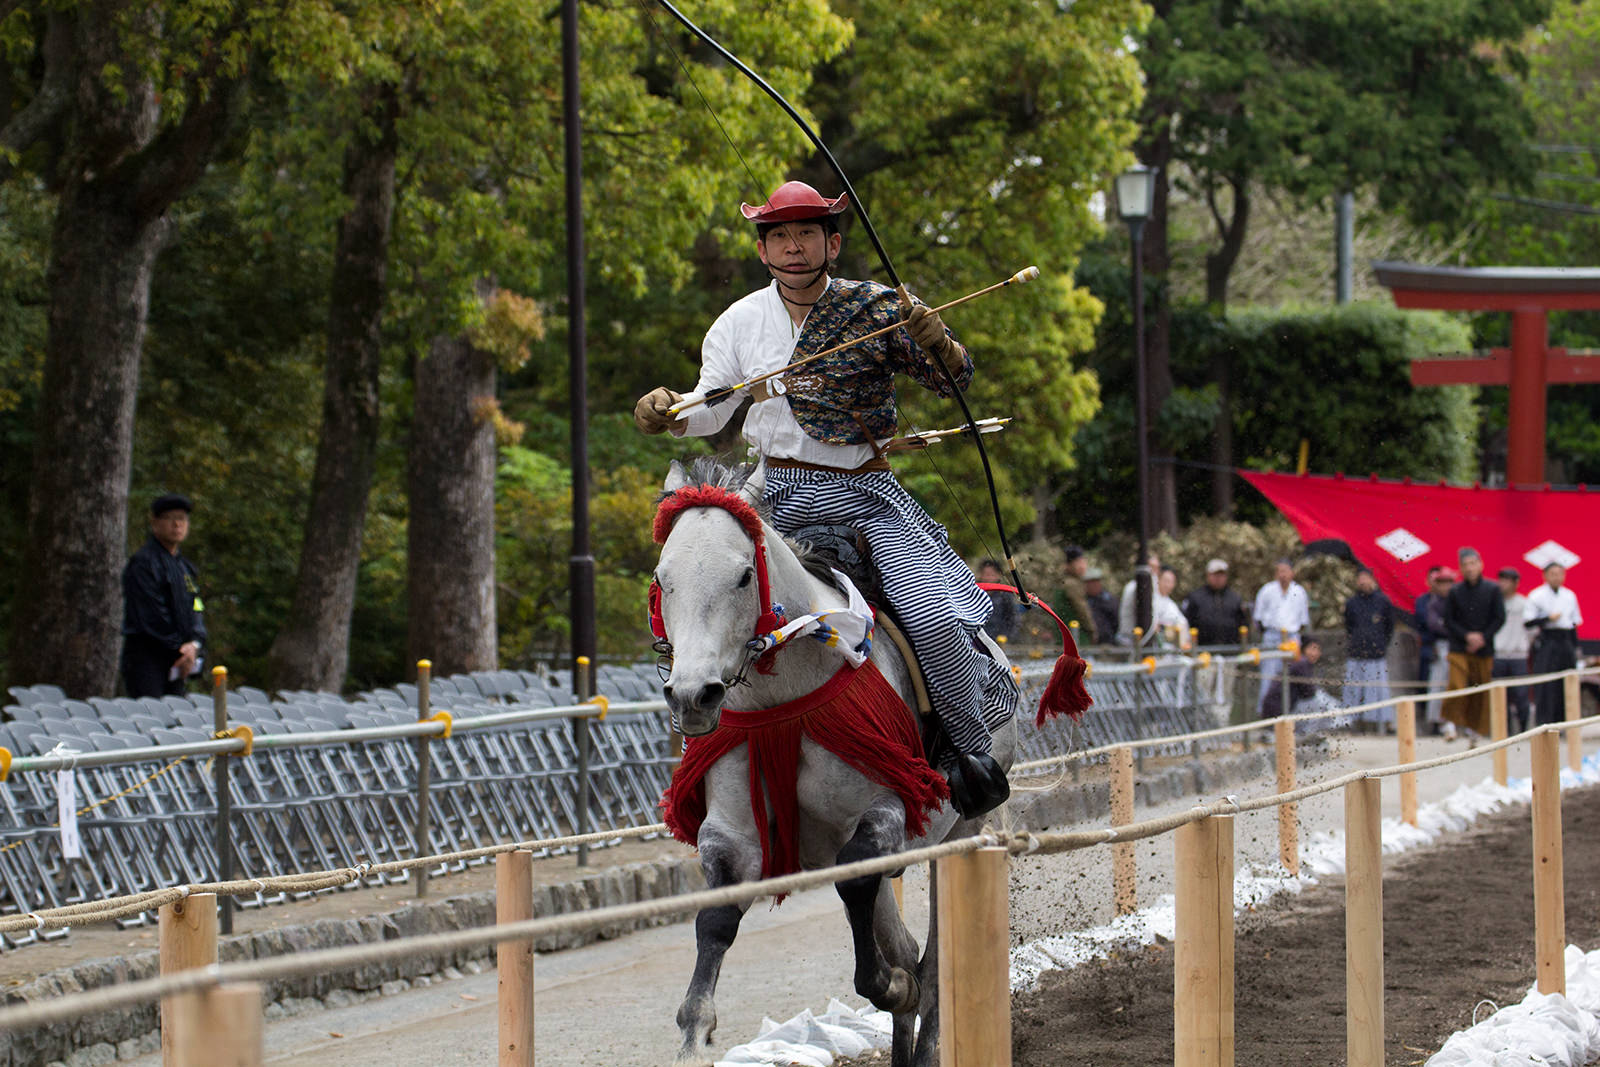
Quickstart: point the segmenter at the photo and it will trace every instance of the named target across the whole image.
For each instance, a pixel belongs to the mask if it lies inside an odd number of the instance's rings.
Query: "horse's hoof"
[[[920,985],[914,974],[904,968],[892,968],[887,988],[881,998],[874,998],[875,1006],[894,1015],[914,1013],[918,1010],[921,994]]]
[[[680,1052],[672,1062],[671,1067],[714,1067],[714,1060],[707,1055],[694,1053]]]

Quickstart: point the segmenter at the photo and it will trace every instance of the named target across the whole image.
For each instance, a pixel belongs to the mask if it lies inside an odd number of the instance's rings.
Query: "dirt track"
[[[1504,1004],[1521,999],[1533,979],[1531,848],[1526,807],[1483,820],[1476,828],[1444,844],[1389,861],[1384,883],[1387,1058],[1390,1066],[1419,1064],[1453,1032],[1470,1024],[1473,1005],[1485,998]],[[1236,941],[1236,1045],[1240,1067],[1345,1063],[1343,886],[1331,882],[1261,916],[1241,918]],[[1046,976],[1038,990],[1014,1000],[1014,1046],[1016,1067],[1127,1065],[1172,1062],[1172,946],[1156,945],[1129,955]],[[1591,949],[1600,940],[1600,787],[1563,795],[1567,940]]]

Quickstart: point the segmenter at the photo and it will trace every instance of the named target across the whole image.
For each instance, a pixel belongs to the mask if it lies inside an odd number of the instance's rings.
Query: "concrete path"
[[[660,1067],[670,1062],[678,1040],[673,1017],[693,963],[693,927],[679,924],[540,958],[537,963],[538,1060],[542,1067]],[[494,1062],[496,1043],[496,977],[492,971],[335,1010],[319,1011],[268,1025],[266,1062],[286,1065],[481,1064]],[[725,964],[720,985],[718,1047],[722,1050],[754,1038],[763,1014],[781,1020],[808,1008],[820,1012],[831,995],[859,1004],[850,987],[851,962],[844,914],[831,890],[793,896],[780,909],[763,902],[754,905]],[[1012,867],[1013,944],[1104,922],[1111,918],[1109,850],[1098,848],[1061,856],[1018,860]],[[1334,759],[1302,770],[1301,785],[1361,768],[1389,765],[1397,760],[1393,738],[1339,737]],[[1279,834],[1274,812],[1240,816],[1235,832],[1237,864],[1275,862]],[[1172,890],[1172,845],[1169,837],[1138,844],[1141,904]],[[1419,799],[1424,805],[1491,774],[1487,755],[1419,776]],[[1302,835],[1342,826],[1343,798],[1338,791],[1300,805]],[[926,931],[926,871],[908,872],[907,913],[914,932]],[[1419,739],[1419,759],[1464,749],[1464,743]],[[1398,815],[1398,779],[1382,784],[1385,815]],[[1267,780],[1229,788],[1242,797],[1272,793],[1273,782]],[[1509,756],[1512,776],[1528,774],[1526,745]],[[1192,797],[1155,809],[1140,809],[1138,817],[1187,808],[1203,798]],[[127,1062],[156,1067],[156,1056]]]

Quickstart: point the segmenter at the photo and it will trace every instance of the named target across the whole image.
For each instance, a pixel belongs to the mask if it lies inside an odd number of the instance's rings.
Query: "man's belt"
[[[828,473],[856,475],[891,471],[892,467],[886,458],[874,458],[854,468],[844,468],[810,463],[798,460],[772,457],[765,457],[765,466],[771,469],[786,469]]]

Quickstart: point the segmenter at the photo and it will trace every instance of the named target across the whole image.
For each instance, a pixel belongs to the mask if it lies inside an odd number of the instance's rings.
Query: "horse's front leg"
[[[920,991],[915,971],[917,964],[917,946],[902,922],[890,883],[880,874],[839,882],[836,889],[845,905],[853,936],[856,963],[854,984],[858,993],[894,1016],[892,1055],[893,1067],[906,1067],[910,1063]],[[904,809],[898,798],[890,796],[875,802],[862,817],[855,833],[837,855],[840,865],[899,852],[904,846]]]
[[[749,908],[749,902],[702,909],[696,919],[697,960],[687,992],[675,1018],[684,1040],[672,1067],[711,1067],[710,1044],[717,1024],[714,996],[722,962],[738,931],[744,913]],[[762,865],[759,842],[751,842],[710,819],[702,826],[697,842],[708,887],[715,888],[757,878]]]

